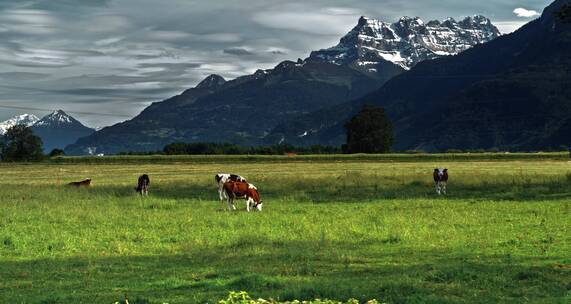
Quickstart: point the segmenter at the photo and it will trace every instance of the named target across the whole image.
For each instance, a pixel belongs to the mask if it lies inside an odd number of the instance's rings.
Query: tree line
[[[304,146],[294,146],[286,143],[267,146],[240,146],[235,144],[225,143],[193,143],[177,142],[166,145],[162,151],[150,152],[132,152],[120,153],[120,155],[146,155],[153,154],[176,155],[273,155],[296,154],[336,154],[343,153],[347,154],[362,153],[386,153],[390,151],[394,141],[393,128],[383,108],[365,105],[362,110],[349,121],[345,126],[347,130],[347,143],[341,147],[326,146],[322,145]]]
[[[392,126],[383,109],[371,106],[366,106],[346,124],[347,134],[347,144],[339,147],[316,145],[306,147],[294,146],[286,143],[268,146],[242,146],[226,143],[189,143],[179,142],[166,145],[162,151],[146,152],[130,152],[118,153],[122,155],[146,155],[153,154],[176,155],[260,155],[309,154],[369,153],[382,153],[389,152],[394,140]],[[10,128],[0,140],[0,160],[5,161],[39,161],[45,158],[66,155],[62,149],[54,149],[46,156],[43,152],[43,143],[40,137],[35,135],[30,127],[17,125]]]
[[[226,143],[191,143],[177,142],[166,145],[162,151],[147,153],[143,153],[145,154],[183,155],[269,155],[282,155],[290,153],[293,154],[334,154],[341,153],[341,149],[337,147],[319,145],[315,145],[307,147],[298,147],[287,144],[282,144],[267,146],[242,146]],[[121,153],[124,155],[143,154],[142,153],[130,152],[132,153]]]

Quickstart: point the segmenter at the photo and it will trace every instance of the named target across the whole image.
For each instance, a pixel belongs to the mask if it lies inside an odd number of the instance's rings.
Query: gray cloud
[[[26,60],[8,60],[0,59],[0,64],[6,64],[14,67],[29,68],[62,68],[71,66],[71,64],[65,62],[54,60],[43,60],[46,58],[36,57],[31,57]]]
[[[149,98],[143,94],[162,94],[170,92],[170,88],[164,88],[139,86],[138,89],[136,85],[130,84],[133,85],[133,89],[123,88],[110,89],[106,88],[82,88],[63,90],[57,90],[52,92],[56,93],[72,95],[85,96],[90,96],[113,97],[124,98],[131,97],[134,99],[147,99]]]
[[[31,72],[6,72],[4,73],[0,73],[0,79],[1,79],[6,82],[7,81],[30,81],[43,79],[47,78],[50,74]]]
[[[267,52],[274,55],[284,55],[288,54],[288,50],[280,48],[275,48],[271,47],[267,49]]]
[[[323,35],[338,35],[346,31],[355,25],[355,17],[363,14],[360,10],[352,8],[337,8],[333,7],[316,10],[306,10],[304,6],[296,4],[287,4],[282,7],[277,7],[270,10],[257,12],[253,16],[253,20],[261,25],[272,28],[283,30],[297,31],[310,34]]]
[[[403,15],[419,16],[426,20],[480,14],[488,16],[505,32],[512,31],[527,21],[514,15],[514,9],[522,7],[540,12],[551,0],[494,0],[469,2],[454,0],[362,0],[358,1],[338,0],[284,0],[219,0],[215,1],[183,0],[156,1],[152,0],[0,0],[0,103],[33,108],[50,109],[61,108],[67,111],[81,113],[76,116],[88,125],[101,126],[124,120],[123,115],[135,115],[152,102],[165,99],[195,85],[208,75],[214,73],[230,79],[262,69],[271,68],[281,61],[307,57],[311,51],[333,45],[355,25],[360,14],[393,22]],[[21,111],[0,108],[0,121]],[[117,117],[89,115],[85,112],[119,113]],[[29,111],[39,116],[47,113],[40,111]]]
[[[223,52],[227,54],[237,55],[238,56],[253,55],[254,53],[246,48],[237,47],[233,47],[233,48],[224,49]]]
[[[59,11],[66,10],[81,8],[85,8],[87,9],[95,7],[105,7],[109,6],[112,0],[59,0],[55,1],[51,0],[36,0],[34,1],[28,1],[30,8]],[[5,0],[1,2],[10,2],[10,0]]]

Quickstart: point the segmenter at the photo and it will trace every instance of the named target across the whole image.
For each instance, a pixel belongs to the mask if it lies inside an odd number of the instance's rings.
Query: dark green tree
[[[185,143],[179,142],[175,142],[177,143],[172,143],[165,146],[163,150],[163,152],[167,155],[180,155],[187,154],[187,146],[189,146]]]
[[[571,5],[567,4],[565,5],[563,5],[561,9],[557,12],[557,15],[562,21],[567,22],[571,22]]]
[[[43,144],[41,138],[34,135],[32,129],[29,127],[21,125],[16,125],[9,129],[2,139],[0,147],[0,156],[3,161],[40,161],[43,157]]]
[[[347,132],[347,144],[343,146],[343,153],[385,153],[389,152],[394,142],[393,127],[383,108],[365,105],[363,109],[345,125]]]
[[[56,148],[54,149],[49,153],[49,157],[65,156],[65,154],[64,150]]]

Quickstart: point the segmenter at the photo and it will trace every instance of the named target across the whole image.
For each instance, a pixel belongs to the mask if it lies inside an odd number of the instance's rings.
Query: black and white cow
[[[148,191],[150,184],[150,179],[148,175],[146,174],[144,174],[140,176],[139,175],[137,187],[135,189],[141,196],[145,195],[148,196]]]
[[[437,168],[434,171],[433,175],[435,184],[435,188],[438,195],[442,194],[446,194],[448,178],[448,169],[444,168],[445,169]]]
[[[247,180],[243,177],[238,175],[232,174],[222,173],[220,173],[215,175],[215,180],[218,186],[219,197],[222,202],[225,198],[227,198],[226,192],[224,190],[224,184],[228,181],[240,182],[247,183]]]

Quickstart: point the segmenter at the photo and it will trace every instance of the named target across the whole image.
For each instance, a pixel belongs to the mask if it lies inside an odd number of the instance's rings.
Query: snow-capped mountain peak
[[[78,121],[61,110],[56,110],[50,114],[45,116],[34,124],[35,127],[58,127],[58,126],[74,124],[79,123]]]
[[[18,115],[3,122],[0,122],[0,135],[4,135],[7,131],[10,128],[16,125],[22,125],[31,126],[35,124],[39,119],[38,117],[32,114],[21,114],[23,115]]]
[[[480,15],[467,17],[461,21],[449,18],[442,22],[436,20],[426,23],[418,17],[402,17],[396,22],[391,24],[363,16],[359,20],[357,25],[340,40],[339,44],[331,48],[313,52],[307,60],[327,61],[339,65],[351,65],[367,71],[375,70],[374,66],[384,61],[391,62],[405,69],[409,69],[420,62],[428,59],[432,59],[446,55],[454,55],[466,50],[477,44],[485,43],[500,36],[500,32],[491,22],[488,18]]]

